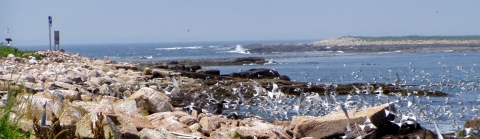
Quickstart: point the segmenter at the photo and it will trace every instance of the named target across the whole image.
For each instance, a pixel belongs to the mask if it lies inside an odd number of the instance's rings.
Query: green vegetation
[[[5,139],[27,138],[30,134],[31,133],[22,132],[18,123],[22,117],[17,114],[14,115],[15,110],[14,105],[19,104],[17,101],[16,97],[19,93],[23,92],[24,88],[22,87],[14,88],[9,84],[3,83],[2,87],[2,91],[7,91],[7,99],[5,102],[5,106],[1,108],[0,109],[0,138]]]
[[[396,41],[415,40],[455,40],[459,41],[472,40],[480,40],[480,35],[462,36],[422,36],[413,35],[409,36],[392,36],[374,37],[356,36],[345,36],[348,37],[359,38],[359,39],[367,41]]]
[[[41,60],[41,56],[35,51],[26,51],[18,50],[17,48],[13,47],[4,46],[0,45],[0,57],[7,57],[9,53],[10,54],[14,54],[17,57],[25,58],[29,58],[29,56],[33,56],[34,57],[38,60]]]

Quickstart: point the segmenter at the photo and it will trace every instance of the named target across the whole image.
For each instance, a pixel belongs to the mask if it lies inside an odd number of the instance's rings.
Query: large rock
[[[148,97],[148,105],[147,110],[151,112],[162,112],[173,111],[173,107],[168,101],[168,100],[162,97],[159,92],[157,92]]]
[[[26,99],[30,101],[22,101],[19,105],[19,106],[23,111],[20,112],[27,112],[32,114],[30,115],[36,116],[39,120],[44,110],[43,105],[46,104],[47,119],[51,119],[52,113],[54,113],[57,117],[61,115],[63,111],[63,103],[61,103],[57,101],[53,101],[53,99],[49,98],[46,96],[42,94],[32,95],[34,96],[27,95],[23,96],[25,100]]]
[[[59,87],[65,89],[70,89],[74,87],[70,84],[63,82],[55,81],[53,85],[56,87]]]
[[[28,82],[35,83],[35,78],[31,76],[27,76],[23,79]]]
[[[75,107],[69,106],[65,108],[62,114],[59,119],[60,121],[60,123],[70,125],[75,124],[79,121],[80,121],[83,116],[87,114],[87,112],[85,110],[78,107]]]
[[[154,127],[150,121],[147,117],[139,113],[135,113],[131,114],[116,114],[118,122],[122,125],[131,125],[136,127],[136,129],[140,130],[146,128],[154,128]]]
[[[71,77],[76,77],[87,78],[88,76],[88,75],[82,72],[75,70],[71,70],[73,71],[69,71],[68,70],[67,75]]]
[[[108,71],[105,75],[109,77],[116,77],[115,73],[111,71]]]
[[[393,118],[385,115],[385,109],[389,109],[388,107],[390,106],[390,110],[394,111],[394,105],[385,104],[379,106],[363,109],[359,111],[353,117],[353,110],[348,110],[350,120],[346,117],[343,111],[334,112],[324,116],[319,117],[305,116],[298,116],[293,118],[291,123],[293,127],[294,136],[298,138],[306,137],[321,138],[339,138],[345,134],[346,129],[347,121],[349,122],[352,129],[356,129],[354,126],[355,121],[358,124],[363,124],[368,116],[374,125],[379,128],[387,130],[388,131],[381,133],[385,135],[389,133],[388,130],[396,127],[389,121]],[[363,133],[364,136],[367,133]],[[381,136],[380,134],[376,137]]]
[[[468,120],[467,120],[464,126],[464,128],[468,128],[479,129],[480,125],[480,120],[476,119],[470,119]]]
[[[22,118],[20,119],[18,119],[18,125],[21,130],[21,131],[28,132],[34,132],[33,127],[33,121],[32,119]],[[37,117],[37,119],[41,119],[39,118]],[[13,119],[11,120],[15,120],[17,119]]]
[[[81,97],[79,92],[74,90],[59,90],[64,97],[65,101],[68,101],[81,100]]]
[[[173,111],[173,106],[168,102],[168,98],[169,97],[164,94],[154,90],[154,89],[146,87],[143,87],[129,97],[128,99],[133,100],[134,100],[138,103],[137,107],[141,107],[145,108],[150,112],[154,113],[158,112],[162,112]],[[146,103],[143,103],[142,105],[138,104],[141,101],[143,101],[146,100]],[[143,105],[147,105],[145,106],[141,106]]]
[[[232,73],[228,76],[235,77],[245,78],[256,79],[261,79],[265,78],[269,79],[278,78],[282,77],[283,81],[284,80],[289,80],[288,77],[283,77],[279,74],[277,71],[263,68],[258,68],[260,69],[251,69],[247,71],[236,73]]]
[[[265,59],[261,57],[243,57],[239,58],[235,58],[237,59],[233,60],[233,63],[242,63],[244,64],[257,63],[257,64],[262,63],[262,64],[265,63]]]
[[[174,112],[167,112],[155,113],[148,116],[147,115],[148,120],[150,120],[155,127],[162,127],[170,131],[188,134],[191,134],[192,132],[188,125],[185,124],[179,121],[181,118],[186,116],[188,117],[192,117],[188,114],[183,112],[176,111]]]
[[[167,130],[159,128],[155,129],[144,128],[143,130],[142,130],[138,133],[141,139],[168,139],[176,139],[177,137],[169,133]]]
[[[200,69],[195,72],[197,73],[203,74],[214,75],[220,75],[220,71],[217,69]]]
[[[182,71],[185,70],[185,65],[181,65],[177,64],[175,65],[171,65],[167,66],[170,67],[168,68],[174,70],[178,70]]]
[[[87,76],[92,77],[99,77],[100,75],[100,73],[96,70],[92,70],[88,72]]]
[[[107,80],[105,78],[99,77],[100,78],[95,77],[91,77],[90,79],[91,80],[89,81],[95,85],[99,86],[103,85],[103,83]]]
[[[131,125],[140,130],[144,128],[154,128],[154,127],[149,120],[143,115],[139,113],[138,112],[136,104],[137,103],[133,100],[126,100],[124,101],[116,102],[114,105],[114,110],[116,114],[118,122],[122,125]]]
[[[161,72],[157,71],[153,71],[152,77],[150,78],[163,78],[168,76],[168,74],[164,74]]]
[[[115,103],[113,106],[116,115],[117,114],[133,114],[138,113],[136,102],[133,100],[123,100],[125,101],[120,101]]]
[[[202,69],[202,67],[198,65],[192,65],[194,66],[189,66],[185,67],[189,70],[186,71],[195,72],[200,69]]]
[[[222,124],[225,124],[228,120],[227,118],[215,116],[210,116],[212,117],[202,117],[199,122],[199,123],[202,127],[204,129],[211,132],[212,131],[214,131],[220,128]]]
[[[126,125],[120,125],[119,128],[121,132],[123,137],[127,139],[140,139],[139,133],[136,127],[132,125],[128,124]]]
[[[72,104],[73,106],[80,107],[86,110],[87,112],[92,113],[102,112],[102,113],[107,115],[111,115],[115,114],[114,110],[112,105],[107,103],[103,103],[88,101],[76,101],[72,102]]]
[[[284,139],[293,138],[287,134],[286,130],[279,126],[276,126],[271,124],[263,123],[258,121],[254,121],[251,125],[243,126],[238,127],[231,131],[229,135],[235,137],[237,136],[241,138],[256,138],[254,137],[261,139]]]
[[[90,126],[91,122],[96,122],[94,121],[98,120],[97,114],[93,113],[88,113],[90,114],[86,114],[76,125],[76,131],[75,133],[76,135],[81,137],[82,138],[93,138],[94,136],[92,132],[92,130]],[[113,136],[113,138],[117,139],[122,138],[122,135],[120,131],[113,121],[108,117],[104,115],[103,116],[103,121],[102,121],[104,133],[105,133],[105,137]]]

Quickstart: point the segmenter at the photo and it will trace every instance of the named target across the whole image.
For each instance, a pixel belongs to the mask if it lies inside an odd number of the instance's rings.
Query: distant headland
[[[243,46],[252,53],[261,53],[284,52],[294,52],[317,51],[341,51],[349,53],[370,52],[384,52],[393,51],[412,52],[435,51],[476,51],[480,50],[480,35],[474,35],[470,36],[393,36],[375,37],[353,36],[346,36],[319,41],[308,42],[304,43],[267,44],[254,44]]]

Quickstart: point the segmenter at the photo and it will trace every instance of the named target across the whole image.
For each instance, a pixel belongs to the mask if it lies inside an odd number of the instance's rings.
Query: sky
[[[244,0],[240,1],[216,0],[189,1],[183,0],[144,0],[140,1],[124,0],[76,0],[72,1],[58,0],[24,1],[18,0],[0,1],[0,38],[12,38],[15,45],[48,45],[48,15],[53,17],[52,36],[54,30],[60,30],[60,44],[131,43],[176,42],[227,41],[262,40],[320,40],[350,35],[355,36],[395,36],[418,35],[426,36],[439,35],[443,36],[458,35],[480,35],[480,0],[472,0],[455,1],[449,0],[405,0],[401,1],[385,0],[357,0],[353,1],[341,0],[304,0],[300,1],[282,0]]]

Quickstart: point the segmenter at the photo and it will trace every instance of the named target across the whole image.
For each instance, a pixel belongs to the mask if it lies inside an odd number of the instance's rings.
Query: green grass
[[[38,60],[41,60],[41,56],[35,51],[30,51],[14,50],[17,48],[13,47],[10,47],[2,45],[0,45],[0,57],[7,57],[9,53],[10,54],[14,54],[17,57],[25,58],[29,58],[29,56],[33,56],[34,57]]]
[[[455,40],[459,41],[472,40],[480,40],[480,35],[459,36],[423,36],[411,35],[409,36],[390,36],[374,37],[356,36],[345,36],[347,37],[351,37],[358,38],[362,40],[369,41],[396,41],[415,40]]]
[[[7,94],[7,98],[8,98],[5,102],[5,107],[0,108],[0,138],[4,139],[8,139],[27,138],[30,134],[31,133],[22,132],[19,125],[18,124],[19,120],[23,117],[21,115],[17,113],[15,117],[13,119],[12,115],[15,111],[14,105],[18,104],[16,97],[17,95],[23,91],[23,87],[15,88],[11,88],[9,84],[8,84],[6,88],[8,93]],[[4,81],[4,87],[6,83]]]

